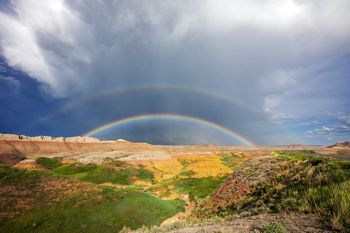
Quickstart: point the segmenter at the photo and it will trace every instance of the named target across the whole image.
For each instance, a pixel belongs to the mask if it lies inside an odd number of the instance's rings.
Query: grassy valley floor
[[[171,160],[133,163],[128,163],[113,159],[107,159],[101,164],[80,164],[73,161],[66,161],[62,158],[52,158],[40,157],[36,159],[35,166],[29,166],[40,170],[19,169],[0,165],[0,228],[2,232],[117,232],[124,227],[134,229],[144,226],[160,225],[164,221],[179,212],[185,211],[186,205],[184,199],[189,196],[191,200],[200,200],[211,194],[228,176],[234,167],[242,157],[231,154],[223,155],[183,156],[174,156]]]
[[[0,232],[112,232],[136,230],[138,232],[266,232],[310,232],[347,231],[350,227],[350,161],[319,157],[312,151],[275,151],[269,156],[248,156],[233,153],[202,155],[176,155],[167,160],[154,161],[131,161],[127,162],[114,159],[105,159],[102,164],[82,164],[62,158],[37,158],[33,167],[40,170],[21,169],[7,166],[0,166]]]

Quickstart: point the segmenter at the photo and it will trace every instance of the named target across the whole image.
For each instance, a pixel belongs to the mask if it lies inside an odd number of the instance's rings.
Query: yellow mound
[[[154,178],[157,182],[165,179],[169,179],[181,173],[191,173],[191,177],[199,178],[212,176],[213,177],[217,177],[232,173],[232,170],[221,163],[220,156],[213,154],[209,155],[205,154],[203,155],[178,155],[172,156],[170,160],[148,161],[141,161],[138,163],[143,165],[154,173]]]
[[[187,161],[190,163],[185,167],[184,171],[192,171],[195,173],[191,176],[194,177],[199,178],[212,176],[213,177],[217,177],[232,173],[231,169],[223,165],[220,159],[220,156],[216,155],[181,155],[175,157],[183,161]]]

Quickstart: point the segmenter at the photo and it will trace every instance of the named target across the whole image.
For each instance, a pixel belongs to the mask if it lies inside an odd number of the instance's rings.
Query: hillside
[[[330,148],[334,148],[335,147],[342,148],[346,147],[344,148],[350,148],[350,141],[346,141],[348,142],[340,142],[335,144],[331,146],[328,147]]]
[[[250,159],[237,168],[229,178],[201,205],[194,211],[194,216],[201,219],[211,218],[215,216],[220,216],[224,222],[221,227],[225,227],[233,232],[240,232],[228,227],[236,222],[243,222],[247,219],[246,225],[251,225],[250,229],[259,228],[257,223],[263,219],[266,225],[271,217],[284,224],[288,232],[319,232],[336,231],[347,232],[350,227],[350,161],[315,157],[308,151],[297,151],[293,152],[279,152],[272,156],[266,156]],[[233,217],[238,219],[231,222],[225,220]]]
[[[313,233],[340,232],[349,232],[350,222],[350,185],[350,161],[315,157],[310,155],[311,151],[296,151],[292,152],[279,152],[272,156],[254,157],[249,159],[236,168],[232,175],[211,195],[203,201],[199,203],[193,211],[191,217],[186,220],[163,226],[152,228],[150,232],[174,232],[180,233],[209,232],[230,232],[234,233],[263,232],[296,232],[300,233],[307,232]],[[148,232],[150,231],[143,229],[129,232]]]
[[[333,145],[328,147],[329,148],[333,150],[336,150],[336,153],[339,155],[345,155],[350,156],[350,141],[346,141],[348,142],[337,143]]]
[[[349,189],[350,166],[347,155],[336,154],[338,149],[300,145],[273,147],[222,147],[209,145],[177,146],[162,146],[130,142],[122,140],[112,141],[102,141],[91,138],[74,137],[69,139],[62,138],[13,136],[1,137],[0,172],[0,231],[5,232],[117,232],[124,228],[124,232],[135,230],[139,232],[218,232],[265,232],[269,228],[282,228],[288,232],[312,232],[345,231],[350,226]]]

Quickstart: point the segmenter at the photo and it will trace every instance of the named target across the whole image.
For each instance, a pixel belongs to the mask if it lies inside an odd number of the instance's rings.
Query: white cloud
[[[30,29],[25,26],[18,21],[14,19],[6,14],[0,13],[1,46],[1,50],[9,65],[12,66],[17,67],[23,70],[33,77],[40,81],[48,84],[55,87],[56,81],[50,72],[49,68],[47,64],[39,46],[36,42],[36,40]]]
[[[296,85],[296,81],[293,72],[289,72],[281,70],[279,70],[274,72],[268,76],[264,77],[260,80],[263,87],[267,92],[272,91],[283,92],[291,88],[295,85]]]
[[[320,126],[319,128],[315,128],[311,130],[306,131],[306,137],[323,139],[327,140],[331,140],[344,141],[349,140],[350,130],[350,125],[345,125],[340,122],[336,122],[331,124],[327,125]]]
[[[281,100],[279,96],[277,95],[269,95],[265,97],[264,102],[264,110],[267,112],[272,112],[273,108],[274,108],[280,104]]]
[[[17,1],[13,1],[12,6],[14,13],[0,12],[1,52],[9,65],[20,69],[27,73],[33,78],[51,87],[52,94],[57,95],[61,95],[67,91],[66,88],[71,88],[71,84],[76,84],[78,73],[73,71],[74,61],[78,61],[84,63],[88,63],[89,59],[86,55],[87,51],[80,49],[81,38],[79,38],[81,31],[85,29],[78,16],[76,16],[74,11],[70,9],[64,1],[58,0],[48,1],[21,0]]]
[[[214,27],[220,27],[218,28],[226,27],[231,28],[236,27],[249,26],[265,28],[283,27],[287,27],[302,21],[307,14],[305,6],[296,4],[295,1],[289,0],[284,1],[274,0],[261,2],[253,1],[246,1],[242,0],[236,1],[225,0],[220,2],[214,1],[206,1],[205,13]]]
[[[345,113],[341,112],[338,112],[334,113],[327,113],[328,117],[337,119],[339,121],[345,124],[350,125],[350,114]]]

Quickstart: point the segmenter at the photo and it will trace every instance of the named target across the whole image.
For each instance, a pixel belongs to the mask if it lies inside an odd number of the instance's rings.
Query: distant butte
[[[337,143],[333,145],[328,147],[329,148],[336,148],[334,147],[343,148],[350,148],[350,141],[345,141],[347,142],[337,142]]]

